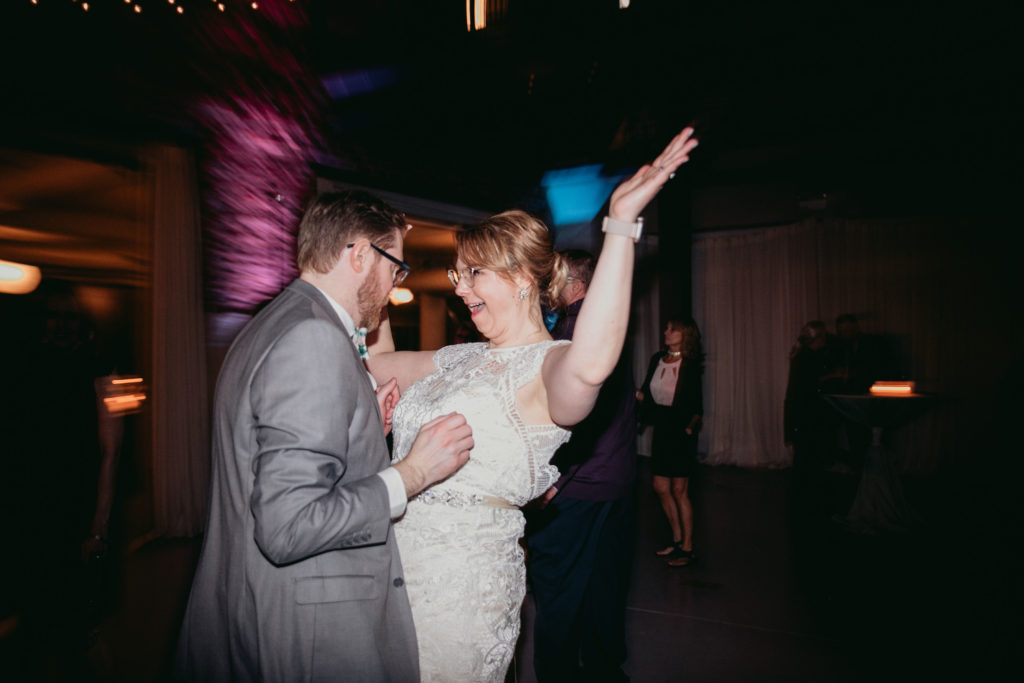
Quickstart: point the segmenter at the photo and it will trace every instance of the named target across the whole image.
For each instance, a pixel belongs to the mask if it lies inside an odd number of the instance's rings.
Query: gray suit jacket
[[[310,284],[296,279],[242,330],[225,357],[215,395],[210,510],[202,549],[182,627],[175,664],[179,679],[202,681],[419,681],[416,641],[396,544],[390,530],[390,509],[385,483],[376,474],[390,463],[375,393],[351,340],[325,297]]]

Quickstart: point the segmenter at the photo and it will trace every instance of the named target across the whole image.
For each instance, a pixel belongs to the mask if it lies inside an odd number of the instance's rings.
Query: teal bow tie
[[[358,353],[363,360],[367,360],[369,356],[368,350],[366,344],[367,329],[364,327],[360,327],[356,329],[354,339]]]

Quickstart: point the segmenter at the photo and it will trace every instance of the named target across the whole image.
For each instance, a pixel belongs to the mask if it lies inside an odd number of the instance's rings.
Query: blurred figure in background
[[[16,640],[19,644],[11,667],[28,670],[46,680],[80,680],[87,675],[87,635],[91,623],[90,590],[81,561],[81,541],[88,533],[93,511],[99,459],[98,418],[94,379],[98,374],[93,323],[77,301],[71,282],[44,279],[39,288],[24,300],[21,318],[5,318],[11,335],[19,337],[11,355],[5,354],[0,421],[4,442],[0,483],[0,516],[7,552],[4,557],[0,601],[5,612],[17,618]]]
[[[881,338],[875,335],[866,334],[861,331],[857,317],[852,314],[843,314],[836,317],[836,335],[830,347],[831,363],[834,367],[832,377],[839,381],[836,393],[865,393],[875,381],[881,379],[887,365],[885,352]]]
[[[698,435],[702,424],[703,408],[702,380],[703,362],[700,333],[695,321],[676,318],[668,321],[663,335],[665,350],[655,353],[651,358],[644,382],[637,396],[642,405],[640,413],[642,423],[653,425],[651,464],[654,488],[670,526],[672,535],[671,544],[655,552],[674,567],[685,566],[693,560],[693,509],[688,493],[689,480],[695,470]]]
[[[790,353],[788,379],[784,402],[784,444],[793,448],[795,472],[797,476],[797,493],[801,500],[812,502],[806,497],[821,494],[820,474],[833,464],[839,419],[838,415],[822,398],[823,383],[829,374],[827,350],[828,337],[825,324],[819,320],[813,320],[804,325]]]
[[[635,389],[629,353],[625,350],[601,390],[592,413],[574,428],[570,440],[557,451],[552,460],[562,474],[541,500],[541,508],[527,514],[528,575],[535,599],[537,611],[534,634],[534,662],[537,681],[606,681],[627,680],[620,666],[626,659],[625,628],[625,601],[628,587],[635,515],[633,489],[636,474]],[[595,267],[595,257],[586,251],[572,250],[562,253],[569,268],[569,280],[560,297],[566,311],[551,331],[554,339],[571,339]]]
[[[784,436],[786,445],[794,448],[794,467],[819,469],[831,465],[836,423],[835,412],[826,405],[821,397],[823,382],[829,374],[827,351],[827,335],[825,324],[819,320],[812,320],[803,327],[797,340],[790,352],[788,380],[784,404]]]
[[[828,364],[832,368],[826,378],[826,393],[861,394],[868,392],[875,380],[883,379],[888,369],[888,362],[882,338],[876,335],[862,333],[856,315],[846,313],[836,317],[836,334],[827,347]],[[840,419],[839,424],[840,435],[839,439],[840,447],[837,451],[839,461],[831,468],[842,474],[854,473],[862,467],[865,454],[871,442],[871,431],[869,427],[849,419]]]

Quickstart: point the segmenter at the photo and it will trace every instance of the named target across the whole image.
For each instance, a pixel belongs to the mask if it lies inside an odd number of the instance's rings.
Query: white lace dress
[[[538,374],[546,353],[557,342],[548,341],[507,349],[490,349],[482,343],[447,346],[434,354],[435,372],[408,388],[394,413],[394,461],[405,458],[421,425],[440,415],[455,411],[464,414],[473,430],[474,445],[469,462],[452,477],[410,499],[406,513],[395,527],[417,634],[422,680],[432,682],[503,681],[520,631],[520,610],[525,593],[525,565],[519,541],[524,529],[524,517],[518,507],[546,491],[556,481],[559,471],[548,463],[557,448],[569,438],[569,432],[552,424],[531,425],[524,423],[515,406],[515,392]]]

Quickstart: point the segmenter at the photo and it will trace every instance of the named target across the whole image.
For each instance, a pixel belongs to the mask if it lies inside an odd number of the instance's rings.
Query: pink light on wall
[[[314,190],[315,179],[311,164],[323,142],[319,127],[320,113],[327,99],[320,82],[303,61],[302,30],[309,24],[300,4],[281,0],[264,0],[260,11],[205,25],[198,35],[203,62],[195,66],[206,82],[205,94],[197,99],[192,108],[205,136],[202,165],[205,270],[207,305],[215,310],[250,311],[277,294],[296,274],[294,263],[295,232],[303,207]]]

